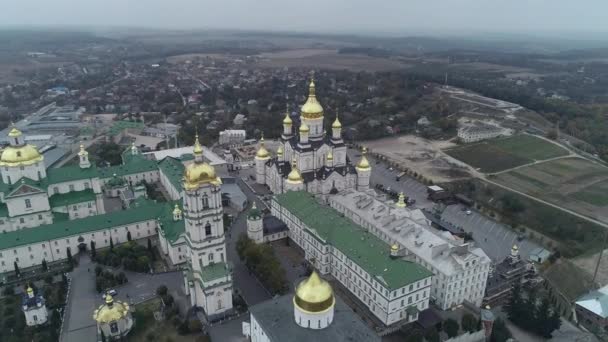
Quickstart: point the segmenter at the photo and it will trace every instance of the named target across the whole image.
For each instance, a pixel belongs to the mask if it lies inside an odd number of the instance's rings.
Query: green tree
[[[523,306],[523,302],[521,290],[521,284],[517,282],[513,286],[511,292],[511,296],[505,308],[507,315],[511,321],[515,322],[519,318],[522,313]]]
[[[127,231],[127,239],[128,241],[132,241],[132,237],[130,231]]]
[[[114,248],[113,238],[111,236],[110,238],[110,250],[111,252]]]
[[[450,318],[451,319],[447,319],[444,323],[444,330],[448,336],[450,338],[454,337],[458,335],[459,327],[458,322]]]
[[[539,333],[543,337],[547,338],[551,337],[552,327],[550,321],[551,312],[550,311],[550,304],[548,298],[544,297],[542,300],[540,305],[536,306],[535,310],[533,327],[535,331]]]
[[[21,275],[19,267],[16,261],[14,261],[14,270],[17,277],[20,277]]]
[[[415,332],[411,332],[406,338],[405,341],[408,342],[423,342],[423,337],[419,331],[413,331]]]
[[[490,341],[493,342],[505,342],[511,338],[512,337],[510,332],[501,318],[499,318],[494,321],[492,329],[492,333],[490,337]]]
[[[44,272],[48,271],[48,267],[47,263],[45,259],[43,259],[41,264],[43,272]]]
[[[473,315],[469,313],[466,313],[462,316],[461,321],[461,326],[464,331],[473,332],[477,331],[477,325],[478,321]]]
[[[440,337],[438,332],[436,328],[435,327],[431,327],[426,333],[424,337],[427,342],[440,342]]]
[[[68,246],[66,249],[66,254],[68,263],[71,265],[73,265],[73,259],[72,255],[71,250]]]
[[[94,241],[91,241],[90,244],[91,252],[91,256],[93,260],[96,258],[96,245]]]
[[[163,285],[161,285],[156,289],[156,293],[157,295],[162,297],[166,295],[168,292],[168,290],[167,286]]]

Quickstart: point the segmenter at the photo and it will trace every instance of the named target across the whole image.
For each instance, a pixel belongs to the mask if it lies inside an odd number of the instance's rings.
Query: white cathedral
[[[371,167],[365,155],[365,149],[359,162],[353,167],[347,157],[347,148],[342,137],[342,126],[337,116],[331,127],[331,134],[326,134],[324,130],[324,110],[316,97],[314,80],[310,80],[308,99],[301,108],[299,127],[296,134],[294,130],[294,123],[287,110],[283,123],[283,131],[279,148],[274,156],[266,149],[263,137],[260,141],[260,145],[255,157],[256,183],[267,185],[271,191],[277,194],[292,191],[302,190],[315,194],[327,195],[350,189],[362,191],[369,189]]]

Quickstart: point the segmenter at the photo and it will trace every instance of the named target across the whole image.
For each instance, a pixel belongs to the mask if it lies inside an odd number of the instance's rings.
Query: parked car
[[[106,300],[105,299],[107,295],[112,295],[110,296],[114,297],[118,294],[116,290],[114,289],[109,289],[111,290],[107,290],[102,296],[102,299]]]

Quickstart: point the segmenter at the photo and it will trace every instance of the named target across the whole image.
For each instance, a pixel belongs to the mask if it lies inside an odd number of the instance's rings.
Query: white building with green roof
[[[420,264],[434,274],[431,290],[431,297],[435,304],[444,310],[460,305],[465,301],[480,308],[484,295],[491,261],[482,249],[446,231],[440,231],[434,228],[421,210],[408,208],[401,193],[399,202],[385,201],[369,193],[354,191],[345,191],[328,198],[330,206],[387,244],[393,245],[398,256]]]
[[[191,304],[202,308],[210,319],[223,316],[232,310],[232,275],[227,263],[221,194],[221,182],[213,167],[203,159],[202,148],[197,140],[193,150],[194,158],[177,159],[168,157],[160,161],[146,159],[134,145],[122,153],[123,164],[104,168],[97,168],[89,162],[87,153],[82,145],[79,154],[79,165],[46,170],[43,165],[43,158],[33,146],[25,144],[21,132],[13,128],[11,145],[0,154],[0,171],[5,181],[0,183],[0,273],[11,272],[15,267],[24,268],[40,265],[44,261],[50,262],[65,260],[68,254],[91,247],[101,248],[128,241],[128,236],[135,240],[159,235],[161,249],[174,265],[183,264],[185,293],[190,296]],[[159,203],[142,198],[134,200],[127,210],[105,213],[103,205],[103,189],[112,189],[141,184],[142,180],[151,183],[159,181],[166,186],[173,202]]]
[[[322,274],[330,275],[347,289],[386,326],[416,321],[418,317],[418,312],[428,308],[431,288],[432,273],[417,263],[397,257],[391,251],[391,246],[327,205],[323,205],[311,194],[301,191],[290,191],[275,197],[272,202],[272,214],[287,224],[290,238],[304,250],[306,259]]]

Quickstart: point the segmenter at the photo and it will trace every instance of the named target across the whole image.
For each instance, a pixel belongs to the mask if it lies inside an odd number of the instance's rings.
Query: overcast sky
[[[300,0],[123,0],[0,0],[0,25],[73,26],[93,26],[97,27],[128,26],[164,28],[206,28],[271,30],[288,31],[292,30],[316,32],[391,33],[404,34],[418,32],[516,32],[521,33],[583,31],[608,31],[608,0]]]

